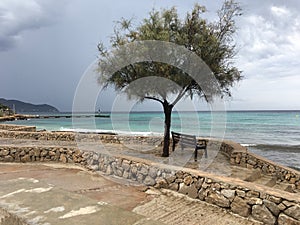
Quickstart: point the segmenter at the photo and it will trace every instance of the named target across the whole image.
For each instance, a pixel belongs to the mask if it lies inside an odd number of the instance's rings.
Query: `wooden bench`
[[[182,150],[186,147],[191,147],[195,148],[194,155],[194,160],[197,161],[197,157],[198,151],[199,149],[203,149],[205,154],[205,158],[207,158],[207,140],[201,139],[198,141],[201,143],[198,143],[195,135],[191,135],[174,132],[172,130],[171,135],[172,133],[172,139],[173,143],[172,147],[172,151],[176,150],[175,149],[176,144],[180,144]]]

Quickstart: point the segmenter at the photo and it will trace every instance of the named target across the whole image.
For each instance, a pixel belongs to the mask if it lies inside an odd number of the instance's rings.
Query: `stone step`
[[[176,225],[199,224],[208,224],[237,225],[241,224],[246,225],[255,225],[260,223],[242,218],[237,219],[233,220],[232,217],[233,215],[228,213],[224,210],[215,206],[209,204],[198,200],[194,200],[190,199],[183,195],[170,191],[164,190],[166,195],[161,195],[146,203],[142,205],[137,206],[133,211],[134,212],[147,217],[152,220],[155,219],[166,224]],[[214,213],[218,213],[219,215],[217,218]]]
[[[274,187],[272,186],[276,185],[276,181],[277,181],[276,177],[268,176],[264,175],[259,178],[253,181],[253,183],[259,184],[269,187]]]
[[[246,177],[247,178],[243,180],[245,181],[250,182],[253,182],[261,178],[262,176],[262,174],[260,170],[252,170],[250,174]]]
[[[250,170],[246,168],[235,166],[231,166],[231,173],[230,177],[237,178],[241,180],[245,180],[246,179],[252,174],[252,170]]]

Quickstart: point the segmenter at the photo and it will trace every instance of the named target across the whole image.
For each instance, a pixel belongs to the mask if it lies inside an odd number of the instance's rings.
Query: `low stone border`
[[[36,127],[34,126],[26,126],[18,125],[4,124],[0,124],[0,130],[15,131],[21,131],[30,132],[34,132],[36,131]]]

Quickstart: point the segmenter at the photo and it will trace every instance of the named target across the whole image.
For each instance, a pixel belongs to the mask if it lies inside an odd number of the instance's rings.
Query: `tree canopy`
[[[138,89],[128,89],[127,93],[129,97],[137,97],[141,102],[145,99],[150,99],[161,103],[165,114],[165,126],[163,156],[169,156],[169,141],[172,109],[177,102],[185,96],[195,96],[204,97],[207,101],[209,97],[203,90],[203,86],[187,73],[183,71],[178,67],[161,62],[154,61],[150,59],[145,61],[134,63],[130,63],[116,71],[110,69],[115,62],[126,61],[132,52],[121,48],[133,42],[152,40],[168,42],[181,46],[200,57],[212,71],[219,84],[216,93],[223,96],[227,95],[231,95],[230,89],[234,84],[242,78],[241,73],[234,65],[234,57],[236,53],[236,46],[234,42],[233,36],[236,31],[235,17],[242,15],[240,5],[232,0],[226,0],[221,9],[217,12],[218,20],[210,22],[205,19],[203,15],[206,11],[205,7],[196,4],[190,13],[187,13],[185,17],[181,19],[175,7],[169,9],[157,10],[152,10],[147,17],[139,25],[134,25],[133,20],[123,18],[117,22],[113,34],[110,39],[111,49],[122,50],[118,52],[118,55],[110,55],[103,44],[98,44],[98,49],[100,54],[98,70],[101,75],[98,80],[101,84],[114,86],[116,90],[125,90],[133,82],[135,82],[142,78],[156,77],[160,78],[158,82],[152,79],[147,79],[146,82],[141,82]],[[187,58],[184,54],[176,58],[177,64],[189,64]],[[170,54],[165,52],[161,49],[162,54]],[[170,95],[174,97],[170,101]],[[142,48],[137,51],[144,51]]]

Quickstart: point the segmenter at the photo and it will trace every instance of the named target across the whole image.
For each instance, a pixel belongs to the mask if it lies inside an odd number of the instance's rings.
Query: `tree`
[[[230,89],[235,83],[241,79],[241,72],[233,64],[233,59],[236,53],[236,47],[234,43],[233,36],[236,30],[235,18],[241,15],[241,9],[239,5],[232,0],[226,0],[221,8],[218,12],[218,21],[209,22],[200,16],[206,11],[205,7],[196,4],[191,13],[187,13],[184,19],[180,19],[176,8],[164,9],[160,11],[154,10],[150,12],[148,17],[143,20],[141,24],[133,27],[132,20],[122,19],[116,23],[114,33],[110,39],[111,49],[120,49],[128,43],[133,43],[137,41],[154,40],[169,42],[182,46],[202,58],[214,74],[219,83],[219,90],[218,94],[231,96]],[[101,75],[98,80],[102,84],[106,86],[113,85],[117,91],[129,87],[131,83],[140,79],[154,76],[171,80],[177,85],[169,85],[164,82],[140,82],[138,90],[134,89],[128,89],[127,93],[129,97],[135,96],[141,101],[148,99],[156,101],[162,104],[165,117],[163,152],[162,157],[169,157],[170,132],[172,111],[175,104],[181,99],[186,96],[190,96],[191,98],[195,95],[203,97],[208,101],[210,97],[206,95],[198,83],[186,73],[182,71],[178,68],[161,62],[157,62],[149,60],[132,64],[130,63],[117,71],[111,68],[115,62],[126,61],[128,54],[125,50],[117,55],[110,55],[104,46],[101,42],[98,46],[100,54],[99,58],[98,71]],[[172,101],[168,98],[171,96],[177,95]],[[184,61],[184,56],[177,62]]]

